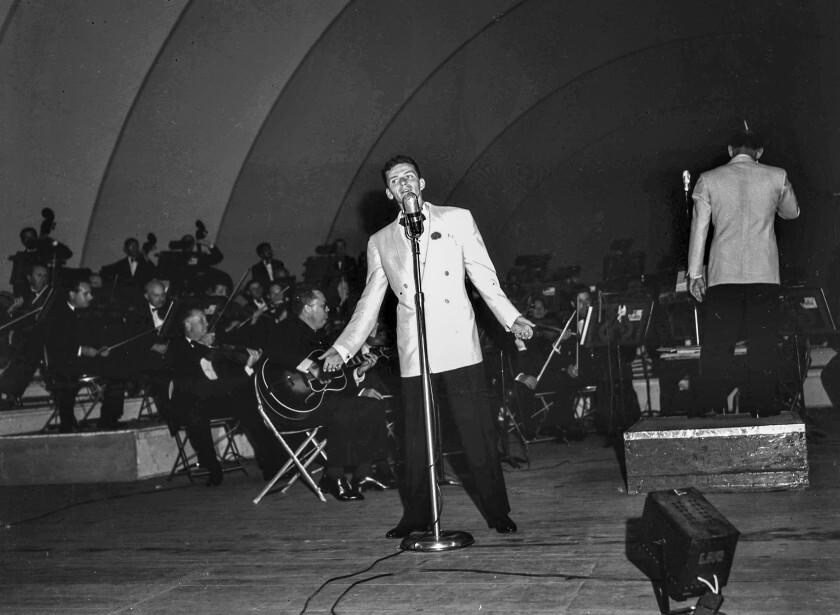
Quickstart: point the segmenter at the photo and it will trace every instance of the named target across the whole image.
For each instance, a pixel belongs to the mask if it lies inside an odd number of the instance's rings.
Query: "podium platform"
[[[748,491],[804,488],[809,484],[805,424],[797,414],[786,412],[777,416],[756,418],[743,414],[731,414],[705,418],[671,417],[644,417],[624,433],[624,448],[627,478],[627,493],[632,494],[692,486],[702,491]]]

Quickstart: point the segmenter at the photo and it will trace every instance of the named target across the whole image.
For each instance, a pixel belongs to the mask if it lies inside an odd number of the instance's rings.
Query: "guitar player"
[[[347,375],[348,387],[342,391],[326,394],[322,404],[304,420],[284,425],[279,417],[277,429],[323,425],[327,436],[326,452],[329,464],[319,486],[341,502],[364,499],[363,490],[383,490],[387,486],[373,476],[372,463],[387,455],[385,407],[377,390],[365,385],[365,374],[375,363],[375,359],[367,359]],[[322,375],[320,366],[309,357],[320,355],[326,348],[323,332],[329,318],[329,309],[324,293],[317,288],[299,288],[293,298],[292,315],[272,328],[265,349],[268,360],[287,370],[295,370],[307,376],[317,377]],[[352,472],[352,478],[348,481],[345,470]]]

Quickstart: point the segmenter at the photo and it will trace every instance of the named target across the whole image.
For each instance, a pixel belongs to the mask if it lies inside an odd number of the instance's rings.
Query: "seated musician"
[[[209,423],[211,418],[233,417],[239,420],[254,449],[256,459],[265,477],[272,477],[279,467],[278,446],[257,412],[251,381],[254,366],[261,356],[261,351],[252,349],[221,349],[212,347],[216,337],[208,329],[207,320],[202,310],[195,308],[188,310],[182,319],[183,334],[173,338],[169,345],[173,374],[173,385],[170,415],[175,423],[186,428],[188,438],[198,458],[199,464],[210,472],[207,483],[211,487],[221,484],[223,477],[222,468],[216,455]]]
[[[104,282],[110,287],[128,287],[141,288],[156,275],[156,266],[147,260],[141,250],[139,242],[136,238],[130,237],[124,240],[123,250],[125,257],[101,268],[101,274]]]
[[[9,339],[8,358],[9,364],[0,376],[0,409],[16,405],[31,381],[43,357],[43,340],[37,325],[41,312],[34,310],[43,309],[50,292],[48,271],[46,266],[37,263],[29,265],[26,274],[27,288],[21,290],[21,294],[15,298],[8,310],[8,320],[20,319],[11,329]]]
[[[130,379],[147,388],[159,413],[166,418],[169,404],[168,391],[171,368],[167,355],[169,341],[175,331],[175,301],[169,298],[164,285],[160,280],[152,279],[145,284],[143,299],[129,307],[125,317],[126,325],[125,330],[127,363],[131,366]]]
[[[113,371],[114,361],[102,361],[110,355],[110,348],[101,344],[101,323],[83,317],[83,312],[90,307],[93,297],[90,284],[86,279],[80,279],[46,308],[42,326],[47,369],[55,402],[59,412],[60,431],[64,433],[75,431],[79,428],[74,413],[75,399],[80,387],[79,380],[82,375],[100,375],[103,379],[103,395],[98,426],[101,430],[119,428],[118,418],[122,415],[124,399],[124,383],[119,375]]]
[[[272,323],[277,324],[281,321],[287,318],[288,314],[287,292],[289,291],[289,287],[279,282],[273,282],[269,285],[268,292],[269,311],[268,313]]]
[[[569,327],[558,340],[564,327],[556,318],[550,317],[543,300],[535,298],[532,313],[536,326],[534,337],[526,343],[520,340],[517,344],[518,351],[515,355],[514,364],[519,369],[514,379],[530,391],[554,393],[554,403],[547,409],[548,414],[541,419],[541,431],[565,439],[578,439],[585,436],[585,431],[575,419],[574,400],[580,388],[590,383],[594,377],[593,357],[587,350],[579,349],[579,334],[582,330],[587,313],[591,304],[591,295],[588,288],[582,286],[575,289],[572,304],[575,318],[570,318]]]
[[[282,260],[275,259],[271,244],[267,242],[261,242],[256,248],[256,252],[260,260],[251,267],[251,279],[260,282],[265,289],[273,282],[291,277]]]
[[[360,500],[364,489],[380,490],[387,487],[372,475],[372,463],[387,454],[385,422],[385,406],[378,391],[365,385],[365,374],[376,361],[368,357],[348,375],[346,390],[332,394],[328,393],[319,407],[305,420],[287,423],[277,418],[277,429],[322,425],[326,428],[328,464],[320,486],[340,501]],[[321,373],[320,366],[313,361],[329,345],[324,343],[322,331],[327,323],[329,310],[323,292],[316,289],[299,288],[293,300],[291,316],[272,328],[266,350],[269,363],[273,362],[279,367],[318,377]],[[352,472],[352,480],[348,481],[345,470]]]
[[[54,239],[47,234],[40,236],[34,227],[25,227],[20,232],[20,239],[24,249],[11,256],[12,268],[10,283],[16,296],[21,296],[25,291],[27,286],[26,273],[32,265],[39,264],[51,267],[61,267],[74,254],[67,246]]]

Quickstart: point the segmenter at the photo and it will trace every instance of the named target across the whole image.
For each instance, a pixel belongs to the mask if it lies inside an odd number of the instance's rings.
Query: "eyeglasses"
[[[325,310],[329,308],[325,302],[316,302],[318,301],[308,304],[309,306],[314,307],[320,307]]]

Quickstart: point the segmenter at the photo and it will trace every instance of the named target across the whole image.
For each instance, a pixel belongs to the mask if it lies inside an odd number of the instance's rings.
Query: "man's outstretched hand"
[[[333,372],[338,370],[343,366],[344,362],[338,352],[334,347],[330,347],[328,350],[321,354],[318,358],[323,360],[323,369],[327,372]]]
[[[534,323],[520,315],[516,319],[511,326],[511,331],[515,336],[516,338],[525,340],[530,339],[533,335],[533,331]]]

